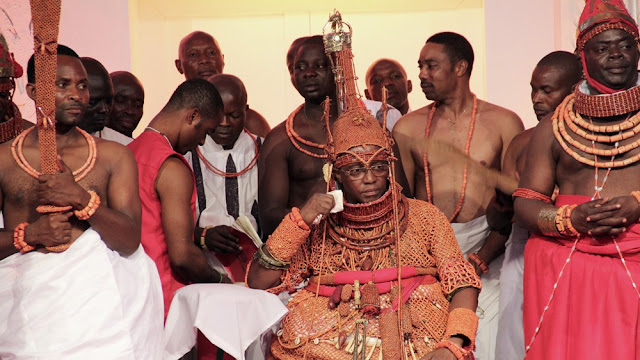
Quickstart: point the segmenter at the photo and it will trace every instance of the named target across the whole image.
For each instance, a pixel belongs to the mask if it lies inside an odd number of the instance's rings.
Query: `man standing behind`
[[[483,281],[483,289],[479,297],[478,312],[480,319],[478,330],[476,355],[483,360],[493,359],[498,317],[499,277],[503,251],[507,236],[490,230],[485,217],[485,212],[494,193],[494,187],[487,182],[483,172],[470,167],[467,162],[455,168],[450,161],[443,162],[448,166],[432,166],[434,158],[429,164],[425,151],[427,139],[435,143],[448,144],[486,168],[500,170],[502,160],[508,145],[514,136],[523,130],[523,124],[515,113],[495,105],[477,99],[470,89],[469,82],[474,60],[473,49],[467,40],[459,34],[446,32],[436,34],[428,39],[420,54],[419,61],[421,85],[426,97],[434,102],[403,117],[394,129],[393,134],[400,150],[401,158],[411,191],[416,198],[434,203],[447,216],[453,227],[461,250],[470,260]]]
[[[83,119],[78,126],[96,137],[117,142],[125,146],[133,140],[105,126],[109,120],[114,94],[114,89],[108,72],[100,62],[90,57],[82,57],[82,63],[86,70],[88,77],[89,94],[90,96],[88,107]]]
[[[364,91],[366,98],[370,100],[382,101],[382,88],[386,87],[388,91],[387,102],[399,111],[404,115],[411,111],[408,100],[408,95],[412,90],[412,81],[407,79],[407,75],[405,69],[395,60],[383,58],[375,61],[368,69],[365,78],[367,87]]]
[[[36,358],[81,359],[114,358],[157,359],[162,355],[162,318],[161,287],[155,267],[140,245],[140,224],[141,210],[138,192],[135,159],[125,147],[114,142],[94,138],[76,126],[82,119],[89,100],[86,72],[76,52],[58,43],[55,89],[55,125],[59,173],[45,176],[36,169],[41,169],[38,134],[34,127],[21,133],[14,141],[0,145],[0,196],[6,227],[0,234],[0,299],[0,318],[5,320],[0,325],[0,358]],[[32,55],[27,68],[28,80],[27,93],[34,101],[36,96],[35,60]],[[66,212],[44,214],[37,212],[36,207],[44,204],[70,208]]]
[[[175,91],[163,109],[153,119],[143,133],[129,145],[137,162],[142,208],[142,245],[149,256],[155,261],[162,282],[166,317],[175,291],[188,284],[209,282],[218,283],[224,281],[225,277],[208,266],[206,258],[194,243],[195,191],[193,173],[183,155],[198,145],[204,143],[205,137],[217,127],[222,115],[222,102],[215,86],[205,80],[195,79],[183,82]]]
[[[329,110],[330,124],[337,118],[336,89],[330,61],[325,52],[322,36],[317,35],[306,38],[298,45],[293,64],[292,84],[304,99],[304,103],[291,113],[285,121],[274,128],[266,139],[260,155],[259,166],[259,199],[261,224],[265,238],[272,233],[293,206],[302,206],[311,194],[324,188],[322,168],[327,156],[324,151],[326,140],[326,125],[323,118],[324,110],[323,102],[328,96],[331,100],[331,106]],[[370,113],[377,115],[382,106],[380,102],[365,100],[364,104]],[[387,119],[388,128],[400,117],[399,111],[389,108]]]
[[[496,360],[522,359],[525,355],[523,326],[522,319],[523,292],[524,248],[529,235],[527,230],[516,224],[512,224],[512,205],[511,194],[499,194],[499,198],[507,210],[506,214],[499,217],[505,222],[494,227],[499,228],[507,227],[512,228],[510,237],[506,245],[504,261],[500,277],[500,299],[499,324],[496,347]],[[555,51],[542,58],[534,69],[531,79],[531,97],[535,114],[539,121],[554,111],[557,106],[572,92],[582,76],[580,60],[574,54],[564,51]],[[529,144],[534,128],[530,128],[515,136],[509,146],[505,155],[502,171],[505,175],[517,179],[524,169],[526,157],[526,150]],[[494,206],[490,206],[487,213],[496,210]]]
[[[640,55],[638,48],[639,29],[620,0],[588,0],[579,21],[576,53],[583,59],[585,80],[561,104],[553,115],[540,121],[533,134],[527,154],[526,166],[515,194],[515,214],[525,227],[535,234],[527,242],[525,253],[524,288],[524,328],[527,359],[640,359],[640,317],[637,312],[640,304],[637,282],[640,277],[640,267],[638,263],[640,200],[639,135],[637,131],[640,103],[637,68]],[[554,204],[550,198],[557,184],[559,191]]]
[[[179,48],[179,58],[175,60],[175,65],[178,71],[185,76],[186,79],[193,79],[198,78],[206,80],[212,75],[223,73],[225,63],[223,54],[218,43],[214,37],[207,33],[200,31],[194,31],[183,38],[180,43]],[[252,133],[264,138],[271,129],[265,118],[256,111],[252,109],[248,109],[245,127]]]
[[[144,97],[144,90],[141,83],[132,73],[125,71],[117,71],[110,74],[114,89],[114,95],[111,113],[108,123],[110,128],[126,136],[131,138],[143,115]]]
[[[195,232],[196,239],[203,238],[207,249],[214,253],[238,253],[242,250],[237,237],[230,228],[239,216],[246,216],[255,230],[259,232],[258,223],[258,184],[257,159],[262,140],[244,128],[247,106],[247,97],[246,90],[241,80],[233,75],[219,74],[210,77],[209,81],[219,90],[224,107],[224,115],[216,129],[207,136],[204,144],[188,154],[187,158],[192,165],[196,178],[199,214]],[[218,271],[225,272],[225,269],[215,256],[208,257]],[[244,280],[244,274],[230,277],[236,282]]]

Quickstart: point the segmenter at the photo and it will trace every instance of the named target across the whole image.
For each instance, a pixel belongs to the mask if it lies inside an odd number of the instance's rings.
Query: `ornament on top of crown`
[[[325,149],[328,155],[328,159],[332,162],[340,155],[348,152],[353,147],[368,145],[373,145],[385,149],[387,153],[391,153],[390,141],[386,132],[386,110],[384,112],[382,125],[366,108],[360,100],[360,96],[357,89],[355,71],[351,46],[352,42],[352,29],[350,25],[343,21],[340,13],[336,10],[323,29],[323,38],[326,54],[330,58],[335,80],[338,107],[341,112],[333,126],[329,126],[329,111],[328,100],[325,104],[325,117],[328,143]],[[383,100],[383,107],[386,109],[386,101]]]

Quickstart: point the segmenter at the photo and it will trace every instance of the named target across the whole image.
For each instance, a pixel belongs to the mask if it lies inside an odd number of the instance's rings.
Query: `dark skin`
[[[591,197],[594,193],[594,169],[575,160],[562,149],[553,135],[551,120],[549,116],[539,123],[533,134],[527,154],[526,166],[519,186],[529,188],[551,196],[555,185],[559,186],[559,194],[583,195]],[[640,216],[640,207],[634,197],[628,194],[639,187],[640,168],[636,163],[626,167],[612,169],[606,184],[601,192],[602,198],[581,204],[572,212],[571,221],[576,230],[582,234],[588,234],[604,241],[610,241],[609,235],[618,235],[626,230],[626,225],[635,223]],[[617,29],[611,29],[597,35],[585,45],[584,54],[589,74],[607,86],[612,87],[622,84],[626,88],[636,83],[637,75],[635,70],[640,56],[631,36],[625,32]],[[555,207],[536,200],[517,198],[515,202],[516,217],[531,231],[540,232],[537,223],[538,215],[543,208],[555,209]],[[592,118],[594,125],[613,125],[625,120],[627,115],[606,118]],[[627,158],[636,155],[640,150],[636,148],[623,156]],[[590,146],[589,142],[573,133],[573,138]],[[637,139],[631,138],[620,142],[619,146],[623,146]],[[602,171],[598,181],[600,186],[603,176]]]
[[[307,155],[296,149],[289,139],[283,122],[274,128],[267,137],[262,147],[258,164],[259,168],[259,201],[261,226],[265,237],[272,233],[292,207],[301,207],[312,193],[326,191],[326,186],[322,172],[324,160]],[[294,119],[294,131],[303,138],[318,144],[325,144],[327,140],[325,125],[322,119],[323,111],[322,103],[327,97],[335,99],[335,84],[329,60],[326,56],[322,45],[314,43],[303,43],[299,47],[294,59],[291,79],[295,88],[305,100],[303,109],[297,113]],[[397,180],[406,192],[409,188],[404,177],[404,172],[399,163],[396,168]],[[330,127],[337,118],[337,108],[332,100],[330,111]],[[304,149],[322,155],[322,151],[301,145]],[[395,147],[394,153],[399,154]]]
[[[137,166],[131,153],[123,145],[95,138],[98,156],[93,170],[78,183],[74,179],[70,169],[77,169],[85,162],[88,152],[87,142],[75,127],[84,114],[89,98],[86,73],[79,59],[59,54],[56,82],[56,125],[59,173],[51,175],[42,175],[36,180],[19,167],[11,155],[10,142],[0,145],[0,194],[5,222],[5,230],[0,233],[0,258],[5,258],[17,251],[13,245],[13,229],[20,223],[26,221],[30,223],[25,230],[25,241],[30,245],[37,247],[37,251],[46,252],[44,246],[65,244],[76,239],[90,226],[94,228],[108,247],[124,256],[132,254],[140,245],[140,222],[141,212],[137,182]],[[61,206],[71,205],[74,210],[82,209],[88,204],[90,196],[86,189],[95,190],[101,199],[101,205],[88,221],[80,221],[70,213],[40,215],[35,209],[40,203]],[[27,135],[23,149],[25,159],[36,169],[40,169],[40,159],[36,131]],[[35,84],[27,84],[27,94],[35,99]]]
[[[403,116],[409,111],[408,95],[412,90],[412,81],[407,79],[407,75],[405,70],[397,61],[389,59],[380,59],[373,63],[368,70],[366,76],[366,82],[367,88],[364,90],[366,98],[370,100],[382,101],[382,91],[383,87],[387,87],[388,93],[387,102],[400,111]]]
[[[388,190],[388,176],[376,176],[366,165],[376,165],[377,161],[370,164],[357,163],[346,166],[342,169],[334,169],[334,178],[338,183],[343,191],[346,200],[351,203],[363,203],[377,200]],[[300,215],[307,225],[311,225],[318,215],[327,216],[335,204],[333,196],[322,193],[314,193],[301,208]],[[251,288],[266,289],[279,285],[283,271],[263,268],[257,261],[252,263],[249,271],[248,284]],[[450,310],[463,307],[475,311],[477,304],[478,291],[473,288],[466,288],[456,293],[451,300]],[[438,349],[424,356],[421,360],[456,360],[455,356],[449,349]],[[349,170],[357,167],[366,169],[365,175],[360,179],[355,179],[349,174]],[[378,147],[368,145],[364,148],[360,146],[349,149],[356,153],[363,153],[367,151],[375,151]],[[463,337],[453,336],[449,340],[462,347],[465,341]]]
[[[223,73],[224,65],[224,55],[221,51],[218,42],[210,35],[201,31],[196,31],[189,34],[182,39],[179,46],[179,58],[175,60],[175,65],[178,71],[185,76],[186,79],[201,78],[207,80],[210,76]],[[246,125],[247,129],[254,134],[264,138],[270,132],[270,127],[265,118],[256,111],[248,108]]]
[[[443,44],[426,43],[421,51],[418,62],[422,90],[428,100],[434,100],[436,109],[430,131],[429,139],[449,144],[464,153],[472,115],[473,97],[469,85],[469,65],[466,60],[452,61]],[[499,170],[508,145],[514,136],[523,130],[522,122],[513,112],[478,99],[475,125],[470,146],[470,157],[482,166]],[[424,164],[423,159],[425,126],[432,104],[402,116],[394,128],[393,135],[399,147],[404,169],[413,197],[423,200],[427,199]],[[447,217],[451,217],[457,207],[463,180],[463,166],[456,166],[453,172],[449,162],[443,161],[448,166],[437,166],[430,162],[430,177],[434,203]],[[488,186],[484,175],[469,170],[464,202],[459,213],[453,222],[465,223],[485,214],[496,188]],[[488,264],[503,252],[508,237],[496,231],[491,231],[477,255]]]
[[[160,167],[155,183],[155,189],[162,206],[162,220],[171,266],[182,278],[190,282],[203,283],[232,282],[229,278],[220,274],[210,267],[204,255],[193,242],[195,225],[191,205],[191,200],[194,190],[193,175],[187,164],[177,157],[169,157]],[[221,114],[214,118],[207,118],[201,115],[198,109],[186,108],[174,111],[160,113],[150,122],[149,126],[163,133],[175,151],[184,154],[191,149],[204,143],[206,135],[213,131],[219,122]]]
[[[323,179],[322,170],[324,160],[309,156],[297,150],[288,138],[284,122],[274,128],[267,137],[261,149],[259,160],[259,194],[260,220],[265,237],[272,233],[292,207],[300,207],[312,193],[325,191],[326,185]],[[323,111],[322,102],[328,96],[334,99],[335,87],[329,61],[322,45],[301,45],[294,59],[294,71],[291,81],[305,100],[304,108],[294,117],[294,130],[304,139],[320,144],[326,144],[326,132],[322,118]],[[337,117],[337,110],[333,101],[330,115],[332,123]],[[304,147],[306,150],[319,154],[324,152]]]
[[[235,143],[243,130],[246,117],[247,106],[246,101],[247,97],[245,88],[241,81],[235,76],[224,74],[219,74],[208,78],[216,87],[220,93],[224,107],[224,115],[215,130],[209,134],[214,141],[225,149],[232,149]],[[205,241],[207,248],[214,252],[229,253],[239,253],[242,249],[238,242],[238,238],[231,233],[231,227],[224,225],[220,225],[209,229],[206,234]],[[203,231],[202,227],[196,227],[195,233],[198,242]]]
[[[102,130],[106,125],[109,119],[114,96],[114,89],[109,74],[99,62],[91,58],[82,58],[82,62],[87,72],[90,97],[86,112],[84,117],[81,121],[78,126],[89,133],[94,133]]]
[[[532,73],[531,86],[531,97],[534,111],[539,119],[552,113],[555,109],[575,88],[574,79],[564,66],[537,66]],[[527,148],[533,134],[534,128],[523,131],[514,137],[507,150],[503,163],[502,173],[510,177],[520,180],[520,175],[524,172]],[[496,202],[492,202],[487,211],[487,220],[492,228],[499,229],[511,226],[511,219],[513,215],[513,201],[510,195],[498,192],[496,196]]]
[[[132,137],[135,130],[143,115],[144,97],[144,90],[139,80],[131,73],[124,71],[119,71],[110,74],[114,88],[114,96],[109,123],[109,127],[127,136]]]

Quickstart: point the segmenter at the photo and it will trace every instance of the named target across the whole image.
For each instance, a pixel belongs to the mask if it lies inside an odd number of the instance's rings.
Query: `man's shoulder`
[[[428,105],[411,112],[399,118],[394,128],[394,134],[398,132],[406,133],[408,132],[411,134],[416,135],[415,130],[419,127],[423,129],[426,124],[427,119],[430,105]],[[423,135],[421,131],[420,133],[421,137]]]
[[[264,147],[276,147],[288,146],[290,143],[286,129],[285,120],[272,129],[267,135],[264,139],[263,143]]]
[[[412,198],[407,198],[409,206],[409,213],[419,217],[421,220],[425,220],[429,223],[433,223],[435,221],[443,221],[448,223],[448,221],[443,213],[437,207],[430,203],[423,200],[416,199]]]
[[[522,123],[520,117],[513,111],[498,105],[482,100],[478,100],[478,113],[483,114],[492,115],[486,118],[495,121],[509,121]]]

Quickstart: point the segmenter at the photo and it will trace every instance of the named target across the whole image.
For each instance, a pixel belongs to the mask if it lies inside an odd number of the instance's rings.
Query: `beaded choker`
[[[575,90],[575,111],[580,114],[595,117],[612,117],[627,114],[636,111],[640,109],[640,85],[621,91],[611,94],[601,94],[593,95],[587,94],[586,82],[582,82]]]
[[[351,204],[344,201],[344,209],[341,213],[331,214],[328,218],[329,224],[328,235],[336,242],[348,248],[361,251],[376,250],[390,245],[395,242],[393,231],[395,227],[393,223],[393,201],[394,197],[391,190],[388,190],[381,198],[369,203],[359,204]],[[408,218],[408,202],[399,192],[395,195],[400,199],[398,206],[398,214],[400,231],[399,236],[406,230]]]
[[[31,127],[17,136],[11,146],[11,151],[14,159],[21,168],[31,176],[37,179],[42,173],[38,171],[29,164],[23,153],[23,146],[24,140],[28,134],[37,127]],[[94,138],[89,134],[76,126],[76,129],[86,140],[88,144],[88,155],[86,161],[81,167],[73,172],[74,177],[76,182],[78,182],[84,178],[93,168],[95,164],[97,156],[97,149]]]
[[[640,154],[624,158],[626,153],[640,146],[640,136],[634,141],[623,146],[619,146],[619,141],[636,137],[640,132],[640,113],[637,113],[621,123],[613,125],[597,126],[586,122],[574,109],[575,94],[570,94],[556,109],[552,118],[553,132],[556,139],[565,152],[579,162],[595,168],[615,168],[627,166],[640,160]],[[595,143],[602,144],[615,144],[614,149],[599,149],[595,147]],[[578,136],[592,142],[591,147],[577,140],[572,136]],[[611,158],[609,161],[598,160],[598,156]],[[578,150],[589,155],[586,157],[574,149]],[[614,160],[614,156],[622,156],[620,160]],[[566,126],[572,130],[572,135],[567,131]],[[612,136],[606,134],[618,133]],[[590,135],[586,130],[592,131]]]
[[[323,159],[327,159],[328,155],[324,153],[326,145],[313,142],[305,139],[295,132],[294,127],[294,119],[297,114],[303,109],[305,105],[303,104],[293,111],[285,121],[285,126],[286,132],[291,142],[297,150],[309,156],[316,158]],[[323,155],[306,150],[298,143],[323,151]]]
[[[0,123],[0,143],[3,143],[13,139],[22,132],[22,119],[16,116],[15,116],[10,120]]]

